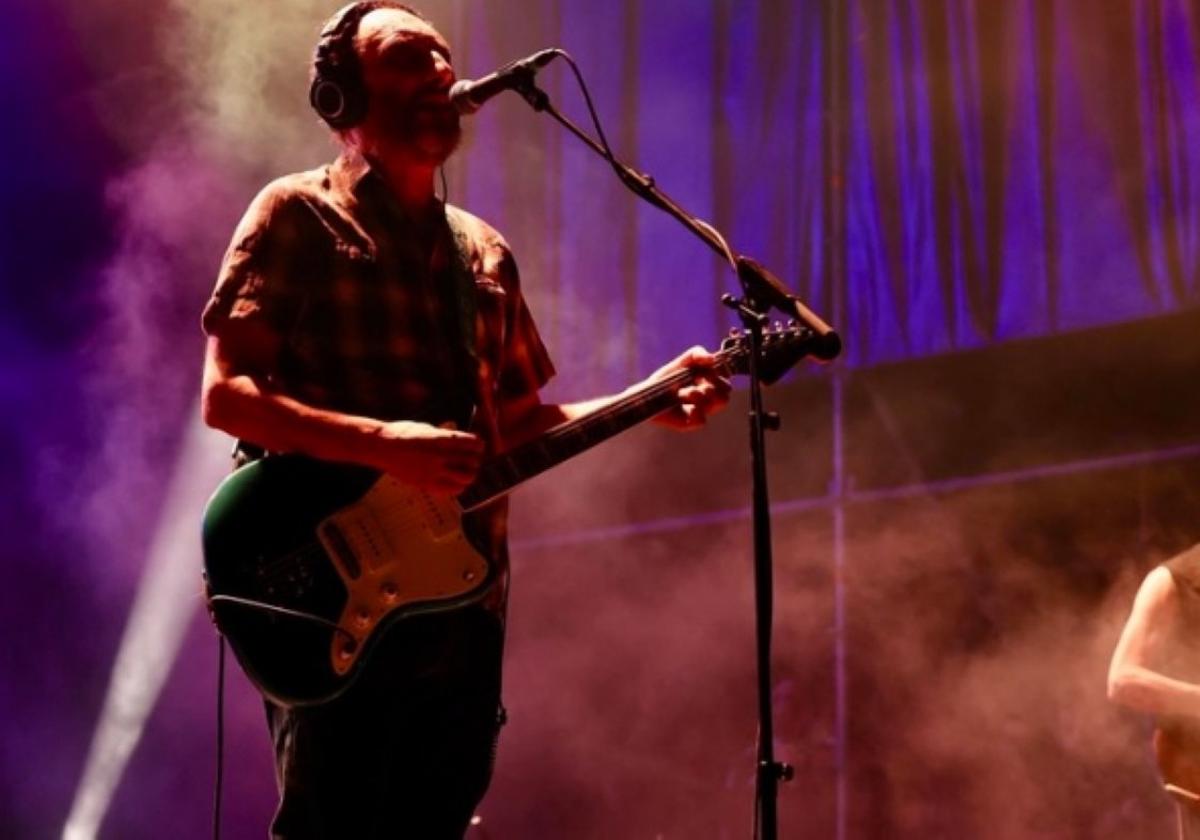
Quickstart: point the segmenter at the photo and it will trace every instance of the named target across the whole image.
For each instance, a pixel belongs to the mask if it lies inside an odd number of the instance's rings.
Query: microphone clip
[[[449,97],[455,108],[463,115],[474,114],[484,103],[505,90],[513,90],[519,93],[537,110],[544,110],[548,103],[547,97],[538,90],[533,82],[538,71],[563,53],[559,48],[549,48],[509,63],[492,73],[477,80],[460,80],[451,87]]]

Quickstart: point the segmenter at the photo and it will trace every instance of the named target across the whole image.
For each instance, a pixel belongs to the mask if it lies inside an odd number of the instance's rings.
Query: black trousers
[[[339,697],[321,706],[287,709],[267,703],[267,718],[274,744],[280,802],[270,830],[273,840],[400,840],[460,840],[490,781],[498,733],[503,717],[500,699],[502,632],[499,618],[477,606],[449,613],[408,618],[391,627],[353,685]]]

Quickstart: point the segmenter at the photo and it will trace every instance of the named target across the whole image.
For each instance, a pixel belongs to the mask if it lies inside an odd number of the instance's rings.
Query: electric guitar
[[[1164,788],[1179,804],[1195,813],[1200,813],[1200,728],[1190,723],[1173,722],[1161,724],[1156,728],[1153,738],[1153,750]]]
[[[404,616],[456,609],[484,598],[497,572],[464,531],[461,516],[500,498],[528,479],[676,405],[676,391],[691,380],[692,372],[683,370],[630,392],[603,408],[553,428],[534,439],[484,461],[475,482],[456,498],[427,493],[372,469],[293,455],[269,456],[237,469],[220,484],[205,508],[203,523],[204,568],[214,620],[249,678],[265,696],[282,705],[309,705],[331,700],[351,684],[384,631]],[[773,383],[812,348],[813,334],[805,328],[791,326],[766,332],[758,367],[764,383]],[[736,329],[716,353],[719,365],[734,373],[747,373],[751,340]]]

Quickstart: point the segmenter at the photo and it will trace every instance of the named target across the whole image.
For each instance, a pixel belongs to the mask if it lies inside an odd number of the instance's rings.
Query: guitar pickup
[[[326,521],[319,526],[318,535],[327,552],[332,556],[351,579],[358,579],[362,574],[362,566],[341,529],[333,521]]]

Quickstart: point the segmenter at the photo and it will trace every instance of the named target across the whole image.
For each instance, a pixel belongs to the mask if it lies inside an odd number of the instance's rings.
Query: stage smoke
[[[214,457],[219,450],[213,446],[213,433],[200,423],[197,407],[166,495],[159,526],[151,544],[144,573],[120,645],[100,719],[89,752],[85,769],[63,832],[63,840],[91,840],[95,837],[113,794],[179,649],[185,630],[200,599],[199,519],[208,491],[228,467],[227,457]]]

